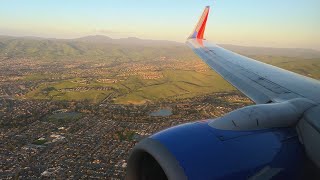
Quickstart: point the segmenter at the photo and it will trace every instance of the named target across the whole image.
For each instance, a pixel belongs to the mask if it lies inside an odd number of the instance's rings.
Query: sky
[[[205,0],[85,0],[1,0],[0,11],[0,35],[49,37],[54,38],[75,38],[90,35],[105,35],[113,38],[134,37],[146,39],[157,39],[184,42],[193,29],[205,6],[210,5],[211,10],[205,35],[206,39],[218,43],[251,46],[286,47],[309,48],[320,50],[320,0]]]

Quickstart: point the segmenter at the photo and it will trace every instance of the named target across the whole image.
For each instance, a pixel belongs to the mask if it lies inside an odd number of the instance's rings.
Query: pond
[[[172,110],[170,109],[160,109],[160,110],[150,113],[150,116],[159,116],[166,117],[172,115]]]

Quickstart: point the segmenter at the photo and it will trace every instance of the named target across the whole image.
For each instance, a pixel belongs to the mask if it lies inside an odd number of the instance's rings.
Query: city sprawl
[[[105,37],[89,37],[72,40],[55,40],[24,38],[0,37],[0,179],[22,179],[45,178],[68,179],[91,179],[95,178],[124,179],[128,155],[135,144],[145,137],[164,129],[183,123],[216,118],[238,108],[252,104],[253,103],[211,70],[183,44],[163,41],[145,41],[133,38],[114,40]],[[318,79],[320,72],[320,65],[319,56],[312,56],[306,60],[299,56],[293,57],[284,55],[248,54],[252,57]],[[97,38],[102,38],[105,42],[97,41]],[[290,66],[286,65],[289,60]]]

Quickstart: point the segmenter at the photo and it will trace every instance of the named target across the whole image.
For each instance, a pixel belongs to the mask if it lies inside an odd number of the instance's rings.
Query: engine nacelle
[[[305,112],[303,117],[299,122],[297,126],[298,134],[299,134],[300,142],[305,145],[304,146],[307,154],[312,161],[316,164],[319,169],[320,167],[320,105],[316,107],[314,107]]]
[[[148,180],[167,179],[178,180],[187,179],[191,180],[224,179],[241,179],[271,177],[276,176],[285,179],[293,179],[301,177],[305,159],[305,155],[303,147],[299,142],[297,135],[294,128],[284,128],[268,130],[246,131],[237,131],[221,130],[215,129],[208,125],[208,122],[198,122],[174,127],[163,131],[141,141],[133,150],[128,161],[127,173],[126,180]]]
[[[298,135],[294,126],[292,126],[302,116],[296,111],[304,112],[298,108],[294,108],[301,106],[310,108],[312,106],[307,102],[298,100],[283,104],[257,105],[242,109],[239,119],[247,116],[245,112],[253,113],[255,118],[253,118],[254,122],[258,119],[265,120],[265,113],[276,106],[276,109],[283,108],[295,114],[293,117],[295,122],[286,120],[286,123],[275,123],[271,126],[266,127],[260,126],[256,129],[253,129],[252,123],[237,121],[235,111],[228,114],[222,118],[232,115],[231,120],[239,124],[242,128],[249,127],[247,130],[243,129],[231,129],[223,128],[219,129],[211,124],[220,119],[195,122],[173,127],[153,135],[143,140],[137,144],[132,151],[128,161],[127,173],[126,180],[145,180],[170,179],[174,180],[187,179],[203,180],[210,179],[266,179],[276,177],[284,179],[299,179],[302,175],[307,158],[304,152],[304,147],[299,141]],[[274,111],[280,113],[279,117],[283,117],[283,111]],[[267,117],[278,117],[274,114]],[[236,127],[231,121],[231,127]],[[284,127],[287,124],[292,127]],[[278,124],[282,125],[279,127],[275,126]],[[222,127],[227,127],[224,123]],[[242,126],[246,124],[250,126]]]

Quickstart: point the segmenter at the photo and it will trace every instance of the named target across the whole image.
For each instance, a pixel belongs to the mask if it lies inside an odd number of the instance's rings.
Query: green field
[[[46,83],[42,84],[35,90],[30,92],[25,96],[26,98],[35,99],[56,100],[65,100],[69,101],[73,100],[78,101],[88,100],[94,103],[97,103],[101,101],[106,98],[109,94],[113,92],[112,90],[108,91],[92,90],[77,92],[62,92],[58,90],[60,90],[68,88],[85,87],[101,87],[105,86],[105,84],[94,82],[87,85],[82,84],[73,82],[77,79],[73,79],[71,80],[63,81],[55,83]]]
[[[52,83],[44,83],[37,87],[36,90],[29,92],[26,96],[26,98],[36,99],[57,100],[74,100],[79,101],[84,100],[88,100],[94,103],[98,103],[107,97],[111,93],[115,93],[115,103],[125,103],[123,104],[131,103],[136,104],[143,103],[147,101],[156,101],[171,98],[175,99],[191,97],[216,92],[222,92],[234,90],[231,86],[218,75],[212,71],[208,71],[203,73],[192,71],[187,71],[179,70],[175,71],[171,70],[164,70],[163,73],[164,77],[156,80],[145,80],[137,76],[133,76],[124,81],[116,83],[111,85],[100,83],[93,81],[86,85],[85,84],[75,83],[75,79]],[[81,92],[61,92],[61,89],[83,87],[102,87],[104,86],[111,86],[115,89],[107,91],[91,90]]]
[[[45,118],[45,121],[51,122],[58,125],[63,125],[69,122],[76,121],[81,118],[81,113],[71,112],[63,112],[59,113],[53,114]]]
[[[215,92],[222,92],[231,91],[235,89],[230,85],[218,75],[212,71],[210,71],[203,73],[192,71],[186,71],[180,70],[176,71],[170,70],[163,71],[164,77],[156,81],[152,80],[141,80],[134,78],[122,83],[131,88],[131,89],[116,99],[115,103],[142,103],[146,101],[154,101],[166,99],[168,98],[173,99],[178,99],[198,96]]]

